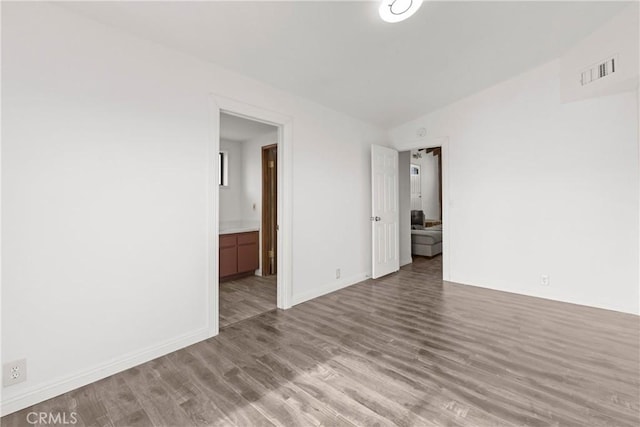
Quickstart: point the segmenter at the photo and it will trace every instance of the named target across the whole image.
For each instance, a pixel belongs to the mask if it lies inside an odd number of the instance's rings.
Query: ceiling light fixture
[[[422,4],[423,0],[383,0],[379,9],[379,15],[385,22],[394,23],[402,21],[410,17],[419,9]]]

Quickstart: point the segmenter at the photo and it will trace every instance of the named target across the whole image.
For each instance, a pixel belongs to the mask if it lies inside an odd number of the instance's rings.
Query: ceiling
[[[272,133],[277,131],[277,127],[259,122],[224,113],[221,113],[220,118],[220,138],[226,140],[236,142],[244,142],[265,134]]]
[[[99,21],[188,53],[385,128],[396,126],[495,84],[555,58],[630,3],[618,2],[499,1],[447,2],[426,1],[418,12],[408,20],[397,24],[386,24],[377,17],[378,2],[246,1],[149,2],[145,1],[55,3]]]

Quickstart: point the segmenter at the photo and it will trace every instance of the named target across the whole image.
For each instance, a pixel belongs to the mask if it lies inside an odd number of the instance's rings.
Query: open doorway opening
[[[400,228],[401,266],[413,263],[412,268],[417,269],[442,270],[443,244],[443,151],[441,146],[436,146],[410,150],[399,153],[400,215],[401,215]]]
[[[219,193],[219,327],[223,328],[245,319],[276,309],[277,305],[277,272],[276,268],[277,240],[277,167],[278,127],[227,113],[220,112]],[[265,170],[264,159],[265,151],[269,156]]]

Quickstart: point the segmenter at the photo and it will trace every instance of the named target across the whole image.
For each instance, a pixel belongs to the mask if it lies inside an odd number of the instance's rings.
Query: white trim
[[[277,285],[277,307],[283,309],[291,308],[292,304],[293,284],[292,280],[293,240],[293,223],[292,219],[293,211],[293,124],[291,119],[283,119],[278,123],[282,124],[278,133],[278,164],[283,166],[278,168],[278,222],[280,230],[278,234]]]
[[[400,267],[407,265],[412,263],[413,261],[411,257],[407,258],[409,259],[401,260],[400,263]]]
[[[477,288],[483,290],[488,290],[522,296],[541,299],[556,302],[581,306],[585,307],[594,308],[615,312],[624,313],[638,316],[639,313],[620,307],[613,308],[609,305],[590,302],[578,302],[574,299],[569,299],[563,296],[551,295],[543,295],[537,292],[533,289],[517,290],[497,284],[492,283],[488,284],[486,282],[481,284],[468,282],[465,278],[461,280],[456,277],[455,285],[465,286]],[[548,288],[540,288],[543,289],[550,289]]]
[[[218,178],[219,172],[217,158],[220,148],[220,108],[215,97],[211,97],[212,109],[211,115],[212,131],[208,152],[207,214],[207,269],[206,274],[207,280],[206,285],[205,312],[207,316],[207,324],[208,338],[217,335],[219,331],[219,293],[218,283],[219,259],[217,255],[219,250],[219,191]]]
[[[443,280],[447,281],[451,281],[451,264],[452,266],[450,235],[451,226],[449,218],[449,212],[451,205],[451,196],[449,186],[450,169],[449,162],[450,152],[449,139],[446,135],[442,137],[428,137],[421,139],[417,139],[395,144],[392,146],[400,152],[424,148],[441,147],[442,153],[442,205],[443,245]]]
[[[203,328],[198,330],[144,349],[127,354],[91,368],[62,378],[57,378],[39,386],[30,388],[17,395],[2,401],[1,416],[6,415],[28,407],[46,400],[95,382],[107,377],[196,343],[207,339],[208,331]]]
[[[212,137],[209,151],[215,153],[219,152],[220,142],[220,116],[221,112],[273,125],[278,127],[278,221],[279,229],[277,247],[278,254],[277,297],[277,307],[283,309],[291,308],[292,292],[292,180],[292,152],[293,124],[292,119],[288,116],[259,107],[236,100],[212,94]],[[209,229],[208,236],[209,240],[208,267],[207,272],[208,278],[206,308],[208,315],[208,329],[210,337],[217,335],[219,331],[219,298],[218,261],[219,185],[211,186],[208,192],[210,210],[207,214]],[[209,159],[210,175],[217,177],[217,162],[212,163]]]
[[[340,279],[315,288],[300,295],[294,295],[293,300],[293,306],[333,292],[350,286],[363,281],[370,277],[368,273],[360,273],[360,274],[346,278]]]
[[[638,135],[640,135],[640,83],[637,87],[636,105],[638,117],[637,128]],[[637,138],[637,143],[638,163],[640,166],[640,138]],[[640,251],[638,251],[638,277],[640,277]],[[639,196],[638,199],[638,209],[640,213],[640,184],[638,187]],[[640,315],[640,294],[638,297],[638,313],[633,313]],[[639,240],[640,238],[640,215],[638,216],[639,226]],[[639,185],[640,183],[640,174],[638,177]]]

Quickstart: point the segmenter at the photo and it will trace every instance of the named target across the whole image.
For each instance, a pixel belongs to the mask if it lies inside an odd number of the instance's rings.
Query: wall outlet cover
[[[7,387],[16,384],[26,381],[27,377],[27,373],[26,358],[18,360],[3,364],[3,387]]]

